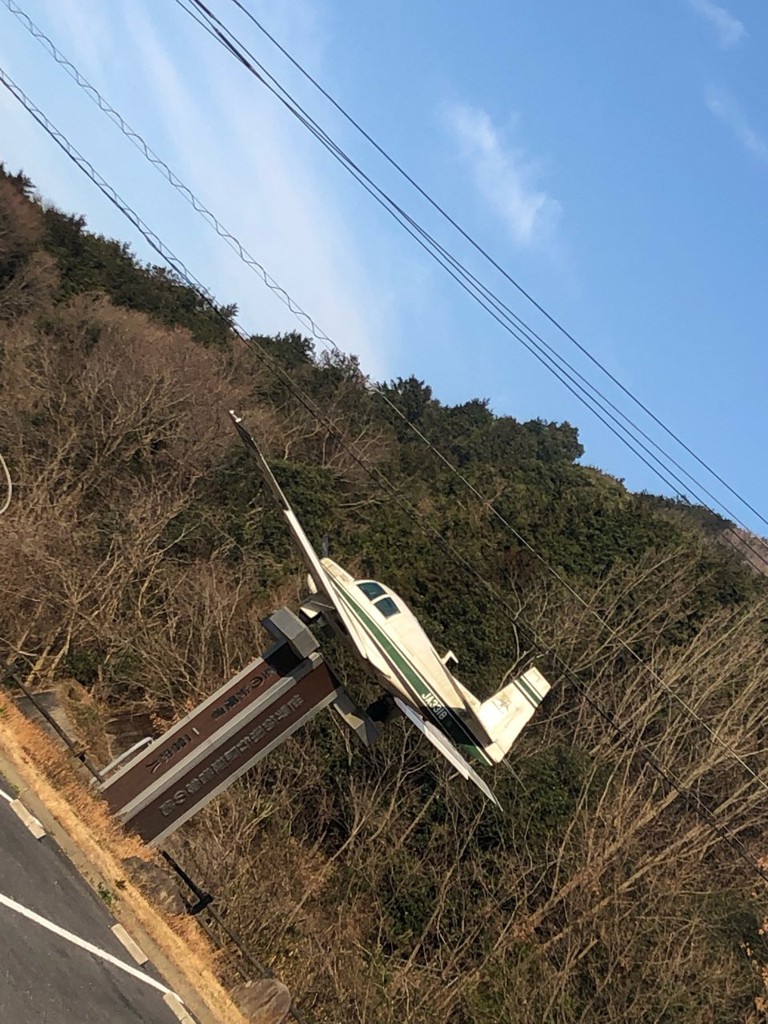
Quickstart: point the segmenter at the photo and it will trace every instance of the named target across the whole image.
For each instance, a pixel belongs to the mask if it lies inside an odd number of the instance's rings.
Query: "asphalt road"
[[[36,841],[10,808],[5,795],[0,795],[0,1021],[16,1024],[178,1024],[176,1017],[163,1001],[164,982],[150,966],[140,968],[110,930],[114,922],[102,900],[87,885],[48,836]],[[30,913],[96,947],[99,952],[90,951],[26,915]],[[143,977],[139,979],[120,967],[104,960],[100,954],[110,955]],[[0,792],[13,795],[7,783],[0,775]]]

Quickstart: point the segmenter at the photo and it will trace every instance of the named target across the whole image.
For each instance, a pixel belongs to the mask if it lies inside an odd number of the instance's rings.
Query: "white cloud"
[[[713,87],[708,90],[706,97],[706,104],[711,113],[730,129],[740,143],[750,152],[763,161],[768,161],[768,144],[749,123],[744,112],[734,97],[722,89],[717,89]]]
[[[343,350],[359,354],[364,370],[381,379],[387,374],[386,338],[392,326],[390,303],[384,288],[366,272],[356,222],[347,215],[332,176],[317,169],[325,165],[316,144],[236,61],[183,15],[159,11],[151,0],[120,0],[98,24],[99,48],[77,46],[76,33],[49,30],[74,57],[84,74],[96,81],[108,99],[292,297]],[[112,150],[92,157],[104,175],[221,301],[236,301],[241,311],[240,322],[251,332],[306,330],[227,247],[148,167],[101,115],[94,112],[85,155],[102,146]],[[278,20],[287,46],[309,56],[313,66],[323,61],[315,4],[296,2],[290,17],[283,12]],[[100,58],[100,51],[117,56],[111,63]],[[48,186],[50,198],[57,202],[57,190]],[[82,0],[90,7],[97,0]]]
[[[151,78],[150,92],[161,99],[156,114],[162,118],[177,154],[173,159],[182,177],[264,268],[342,349],[360,356],[363,368],[377,378],[386,375],[386,316],[378,287],[366,273],[360,238],[335,186],[336,167],[324,175],[322,168],[329,166],[314,139],[233,59],[193,27],[189,39],[195,55],[193,76],[188,77],[189,59],[172,60],[151,25],[152,15],[138,24],[133,0],[125,0],[136,26],[135,47],[143,56],[143,70]],[[294,316],[271,294],[255,274],[228,252],[209,229],[200,227],[210,241],[212,264],[218,251],[227,254],[209,279],[222,299],[237,301],[243,314],[240,321],[253,331],[304,330]],[[282,37],[289,49],[305,50],[302,45],[313,8],[295,3],[291,23],[285,25]]]
[[[514,239],[519,245],[537,245],[551,241],[562,212],[561,204],[534,184],[538,171],[537,164],[518,149],[508,144],[485,111],[465,104],[456,104],[448,110],[449,127],[460,145],[463,156],[470,168],[476,187],[484,199],[501,218]]]
[[[706,20],[715,31],[719,44],[724,48],[730,48],[739,44],[746,36],[746,31],[742,22],[712,0],[688,0],[689,6],[700,16]]]
[[[67,54],[78,66],[81,72],[98,88],[103,89],[109,78],[109,69],[113,64],[118,41],[111,37],[109,18],[100,0],[45,0],[42,13],[49,23],[45,31],[54,41],[65,39]],[[41,19],[37,15],[34,20],[39,23]]]

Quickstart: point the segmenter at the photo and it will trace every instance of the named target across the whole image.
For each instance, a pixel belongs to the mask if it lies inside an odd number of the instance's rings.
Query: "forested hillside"
[[[414,377],[383,387],[402,417],[370,389],[355,359],[317,351],[297,333],[241,344],[229,330],[235,307],[213,309],[165,270],[139,265],[125,245],[89,234],[82,220],[38,203],[27,179],[2,172],[0,184],[0,447],[14,479],[14,501],[0,520],[0,656],[33,686],[58,686],[95,760],[109,760],[106,723],[119,713],[150,713],[160,729],[240,669],[266,643],[258,620],[280,604],[295,605],[305,577],[288,537],[225,413],[234,406],[261,441],[313,540],[329,534],[332,557],[356,572],[385,579],[419,611],[437,646],[457,653],[460,677],[485,697],[509,667],[536,661],[554,688],[504,767],[486,773],[505,809],[490,808],[399,720],[389,726],[379,746],[366,751],[328,715],[322,715],[189,824],[180,834],[185,858],[231,910],[232,924],[289,985],[310,1020],[400,1024],[540,1024],[544,1022],[729,1022],[763,1020],[766,887],[749,863],[767,855],[766,731],[768,582],[718,536],[732,526],[701,510],[626,490],[620,481],[586,465],[574,426],[495,415],[481,399],[447,407]],[[513,526],[519,538],[431,452],[408,424],[417,425]],[[352,676],[348,687],[364,698],[369,684]],[[586,600],[582,603],[548,571],[548,564]],[[730,845],[713,827],[708,815],[731,834]],[[659,764],[684,794],[656,773]]]

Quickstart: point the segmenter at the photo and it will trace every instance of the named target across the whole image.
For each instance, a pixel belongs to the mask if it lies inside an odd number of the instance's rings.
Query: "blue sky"
[[[768,252],[768,64],[768,8],[760,3],[669,0],[654,2],[494,0],[476,3],[310,0],[241,0],[278,39],[426,190],[613,374],[768,519],[768,492],[763,453],[768,427],[765,350]],[[341,348],[359,354],[364,369],[379,379],[417,374],[447,403],[485,397],[498,414],[570,421],[579,427],[587,462],[624,479],[632,489],[666,490],[650,471],[427,257],[259,84],[168,0],[19,0],[20,5]],[[247,331],[296,330],[297,322],[67,78],[4,6],[0,6],[0,64],[222,302],[236,301]],[[622,407],[751,528],[765,535],[768,527],[674,445],[419,198],[300,77],[228,0],[207,2],[365,170],[545,338]],[[46,200],[86,217],[93,230],[129,240],[140,257],[152,258],[141,239],[3,90],[0,95],[0,160],[29,174]]]

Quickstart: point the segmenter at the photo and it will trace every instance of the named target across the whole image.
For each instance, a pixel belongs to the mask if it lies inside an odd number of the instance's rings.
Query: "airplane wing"
[[[366,660],[371,661],[364,640],[358,633],[358,627],[337,596],[333,583],[254,439],[244,426],[241,418],[230,409],[230,415],[237,431],[246,446],[256,460],[262,475],[285,518],[294,539],[300,548],[308,570],[319,592],[328,599],[361,657]],[[396,696],[395,703],[406,717],[453,766],[463,777],[472,781],[490,801],[500,806],[498,801],[486,783],[445,736],[433,725],[424,719],[412,708]]]
[[[336,596],[332,582],[322,563],[270,468],[253,437],[244,426],[242,419],[231,409],[229,414],[239,435],[248,449],[256,460],[263,477],[281,510],[293,537],[300,549],[308,571],[319,593],[323,594],[331,603],[335,611],[361,656],[367,659],[367,654],[364,646],[358,638],[357,626]]]
[[[305,533],[300,523],[253,437],[244,426],[242,419],[231,409],[229,414],[240,437],[256,460],[263,477],[289,525],[292,534],[301,549],[308,571],[318,589],[333,601],[333,592],[331,584],[317,554]]]
[[[412,708],[396,696],[395,702],[400,710],[409,720],[443,755],[463,777],[472,781],[491,802],[501,807],[500,803],[481,776],[475,771],[442,732],[429,722],[424,719]]]

